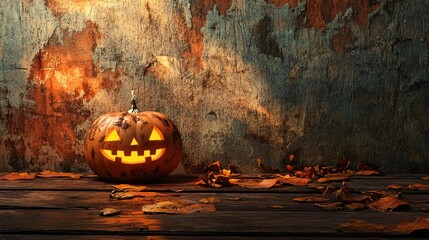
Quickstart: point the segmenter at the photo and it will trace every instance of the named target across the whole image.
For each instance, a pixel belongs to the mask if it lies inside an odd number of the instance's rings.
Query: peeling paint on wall
[[[62,171],[89,171],[82,153],[85,134],[92,121],[105,112],[127,110],[130,106],[130,91],[135,89],[140,110],[161,111],[174,120],[182,134],[186,156],[178,171],[184,171],[193,163],[219,160],[223,163],[232,162],[245,171],[255,172],[257,158],[276,168],[281,168],[291,152],[305,165],[332,164],[344,154],[354,162],[371,162],[390,172],[428,171],[429,119],[428,77],[429,73],[429,2],[422,0],[413,2],[396,0],[262,0],[254,1],[232,0],[179,1],[133,0],[113,1],[91,0],[37,0],[29,1],[5,0],[0,3],[0,151],[0,171],[31,171],[47,169]]]

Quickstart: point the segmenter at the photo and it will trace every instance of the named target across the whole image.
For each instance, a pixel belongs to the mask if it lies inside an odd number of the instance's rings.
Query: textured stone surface
[[[186,156],[178,171],[183,171],[192,163],[213,161],[232,162],[248,172],[256,171],[255,159],[259,158],[272,167],[281,168],[290,152],[305,164],[333,164],[341,155],[346,155],[354,162],[372,162],[391,172],[429,171],[429,2],[425,0],[408,1],[400,0],[203,0],[124,0],[114,1],[90,0],[2,0],[0,8],[0,171],[41,170],[88,171],[82,152],[86,132],[93,120],[105,112],[127,110],[130,106],[130,90],[136,89],[140,110],[160,111],[174,120],[182,134]]]

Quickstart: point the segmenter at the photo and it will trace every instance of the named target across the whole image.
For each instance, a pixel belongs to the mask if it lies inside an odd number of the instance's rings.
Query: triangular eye
[[[149,141],[164,140],[163,134],[162,133],[157,127],[153,126],[153,129],[151,134],[149,138]]]
[[[104,141],[107,142],[115,141],[119,141],[121,140],[116,130],[114,129],[116,128],[111,128],[106,135],[106,137]]]

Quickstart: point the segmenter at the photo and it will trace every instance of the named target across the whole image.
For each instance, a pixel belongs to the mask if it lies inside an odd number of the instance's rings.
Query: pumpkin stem
[[[130,113],[138,113],[137,104],[135,100],[135,94],[133,89],[131,92],[132,97],[131,102],[132,105],[130,110],[127,111]]]

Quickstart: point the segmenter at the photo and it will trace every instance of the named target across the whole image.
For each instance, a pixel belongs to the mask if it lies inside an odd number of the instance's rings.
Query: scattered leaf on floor
[[[361,210],[366,208],[366,205],[362,203],[358,202],[353,202],[355,203],[347,204],[344,206],[349,210],[353,211],[357,210]]]
[[[400,223],[396,225],[387,225],[370,223],[365,221],[359,220],[352,220],[346,223],[339,225],[338,230],[343,232],[356,233],[386,234],[395,235],[410,235],[414,237],[427,237],[429,234],[429,218],[423,218],[419,217],[413,222],[406,222]]]
[[[418,184],[414,184],[407,186],[407,189],[411,189],[423,191],[429,191],[429,185],[425,184],[424,184],[416,183]]]
[[[206,198],[203,198],[199,199],[199,202],[205,204],[209,204],[220,203],[222,202],[221,199],[214,197],[210,197]]]
[[[119,191],[123,191],[127,192],[131,191],[135,192],[142,191],[148,188],[144,186],[137,186],[126,184],[120,184],[118,185],[110,185],[113,187],[117,190]]]
[[[429,176],[425,176],[427,177],[421,177],[422,180],[429,181]]]
[[[337,192],[339,189],[338,187],[332,186],[325,186],[324,190],[323,188],[323,193],[322,193],[324,196],[331,193]],[[342,190],[341,191],[342,193]]]
[[[401,194],[401,192],[384,191],[382,190],[368,190],[370,191],[366,191],[362,192],[363,194],[368,195],[371,201],[375,201],[383,197],[389,196],[394,198],[398,198]]]
[[[389,196],[385,196],[387,197],[383,197],[376,201],[369,204],[368,205],[369,208],[374,209],[381,212],[397,210],[398,208],[405,207],[409,205],[407,202],[400,200],[397,198]]]
[[[343,203],[341,202],[335,202],[333,203],[329,203],[325,204],[317,203],[312,205],[323,208],[325,210],[334,211],[338,211],[345,210],[345,207]]]
[[[43,178],[57,178],[55,177],[62,178],[70,178],[74,180],[77,180],[81,178],[81,174],[79,174],[68,172],[69,173],[63,172],[53,172],[48,170],[44,170],[44,171],[36,173],[36,177]]]
[[[355,175],[362,176],[369,176],[380,175],[380,172],[375,170],[358,170],[360,171],[356,171],[355,174]]]
[[[230,178],[231,170],[222,169],[222,173],[225,177]]]
[[[370,223],[365,221],[359,220],[352,220],[348,222],[340,225],[337,229],[338,230],[342,232],[364,233],[392,233],[394,229],[393,226],[389,226],[387,225]]]
[[[129,192],[124,192],[113,190],[110,195],[110,198],[113,198],[118,200],[131,199],[135,197],[135,195],[133,193]]]
[[[180,200],[182,201],[164,201],[153,204],[143,206],[142,209],[143,213],[152,214],[188,214],[200,212],[214,212],[215,208],[213,204],[209,204],[197,203],[190,201]]]
[[[102,216],[112,216],[121,214],[121,211],[113,208],[105,208],[101,210],[100,209],[99,215]]]
[[[299,197],[293,198],[293,201],[303,203],[323,203],[329,201],[329,199],[324,197],[312,196],[307,196],[303,197]]]
[[[20,173],[16,172],[11,172],[0,176],[0,180],[11,180],[9,181],[18,180],[32,180],[36,178],[36,173],[30,173],[24,172]]]
[[[287,184],[295,186],[306,186],[310,180],[311,179],[306,178],[302,178],[292,177],[288,175],[284,176],[277,174],[277,178],[281,184]]]
[[[221,171],[221,166],[219,161],[215,161],[217,162],[214,162],[210,164],[204,168],[203,172],[207,172],[220,173]]]
[[[235,183],[235,179],[234,181],[230,181],[230,179],[224,175],[222,174],[216,174],[212,172],[208,172],[207,175],[200,175],[200,180],[195,183],[195,185],[197,185],[207,187],[215,187],[213,188],[228,187],[233,186]]]
[[[400,190],[404,189],[404,186],[399,185],[395,184],[393,184],[386,187],[386,188],[390,190]]]
[[[419,217],[413,222],[406,222],[396,225],[395,231],[401,233],[411,235],[417,233],[419,233],[416,235],[423,236],[429,236],[429,218],[425,218]]]
[[[261,180],[245,179],[240,179],[238,182],[238,186],[247,188],[256,189],[264,189],[273,187],[277,183],[277,179],[265,179]]]
[[[349,179],[352,175],[349,173],[330,173],[332,174],[327,174],[323,177],[318,179],[317,181],[318,183],[322,183],[336,181],[345,181]]]

